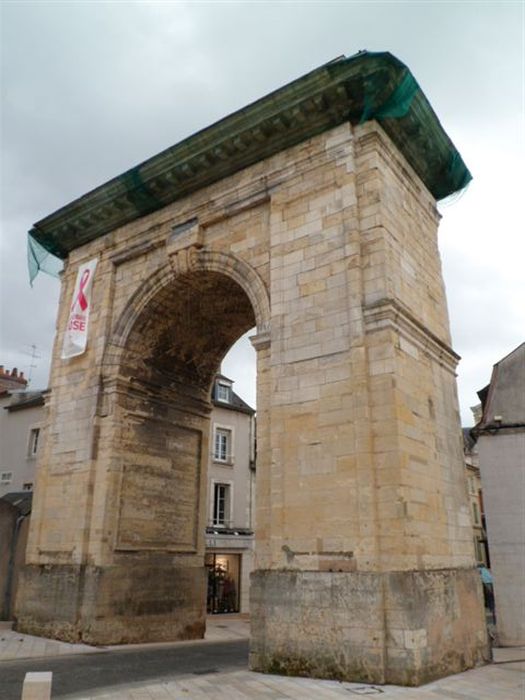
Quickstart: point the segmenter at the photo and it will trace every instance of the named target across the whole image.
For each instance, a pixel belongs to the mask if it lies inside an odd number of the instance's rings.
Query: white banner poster
[[[91,293],[92,283],[98,259],[93,259],[79,268],[63,344],[61,359],[68,359],[80,355],[85,351],[87,343],[89,314],[91,305]]]

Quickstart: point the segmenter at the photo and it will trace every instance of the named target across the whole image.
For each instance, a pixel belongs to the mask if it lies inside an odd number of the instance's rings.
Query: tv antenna
[[[30,348],[30,352],[24,350],[24,354],[30,355],[31,359],[31,363],[29,365],[29,371],[27,379],[28,387],[31,383],[32,373],[33,369],[36,369],[37,365],[36,360],[41,359],[42,355],[38,352],[36,344],[31,344],[24,347]]]

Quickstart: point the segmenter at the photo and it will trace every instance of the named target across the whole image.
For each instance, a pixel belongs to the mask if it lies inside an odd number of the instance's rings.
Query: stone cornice
[[[150,252],[164,245],[164,240],[156,240],[150,241],[141,242],[110,256],[111,263],[117,267],[132,260],[145,255]]]
[[[410,311],[397,300],[386,298],[368,305],[364,310],[364,319],[367,332],[379,331],[389,327],[394,329],[403,336],[418,349],[429,354],[442,365],[454,373],[458,362],[461,358],[443,341],[430,331],[417,319],[412,315]]]
[[[375,118],[379,122],[436,199],[442,198],[463,187],[470,179],[470,174],[409,70],[391,54],[361,52],[354,56],[337,60],[319,68],[208,127],[104,184],[35,224],[29,234],[52,254],[64,258],[73,250],[113,230],[283,150],[347,121],[355,124]],[[399,100],[404,97],[403,115],[398,117]],[[405,94],[407,83],[411,89],[408,100]]]

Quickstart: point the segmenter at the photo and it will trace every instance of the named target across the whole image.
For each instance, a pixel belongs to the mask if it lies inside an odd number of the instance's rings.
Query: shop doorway
[[[238,613],[240,609],[240,590],[241,558],[239,554],[221,554],[209,553],[204,557],[208,575],[207,596],[207,610],[208,614]]]

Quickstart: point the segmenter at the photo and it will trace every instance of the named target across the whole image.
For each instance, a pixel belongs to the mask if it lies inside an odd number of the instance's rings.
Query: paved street
[[[193,643],[126,650],[113,649],[104,653],[91,653],[68,656],[6,662],[0,663],[0,699],[5,700],[20,700],[22,684],[26,671],[53,671],[53,698],[70,697],[91,697],[101,689],[112,688],[103,692],[111,698],[117,686],[123,683],[136,685],[167,682],[189,675],[196,678],[218,671],[224,673],[246,669],[248,656],[248,639],[236,641],[213,642],[202,644]]]
[[[379,686],[264,675],[248,671],[248,622],[236,616],[214,617],[208,623],[207,640],[202,641],[101,648],[85,647],[79,652],[77,647],[2,630],[0,636],[0,678],[0,700],[20,700],[23,678],[27,671],[53,671],[53,698],[76,700],[274,700],[335,700],[354,697],[377,697],[386,700],[525,700],[525,649],[494,649],[495,663],[487,666],[443,679],[419,688]]]
[[[128,685],[91,694],[79,693],[67,696],[72,700],[275,700],[338,700],[362,697],[376,697],[383,700],[523,700],[525,696],[523,677],[525,670],[522,663],[520,670],[508,664],[503,667],[478,669],[418,688],[405,688],[389,686],[375,686],[263,675],[244,671],[211,674],[199,677],[187,675],[178,679],[158,681],[154,683]]]

